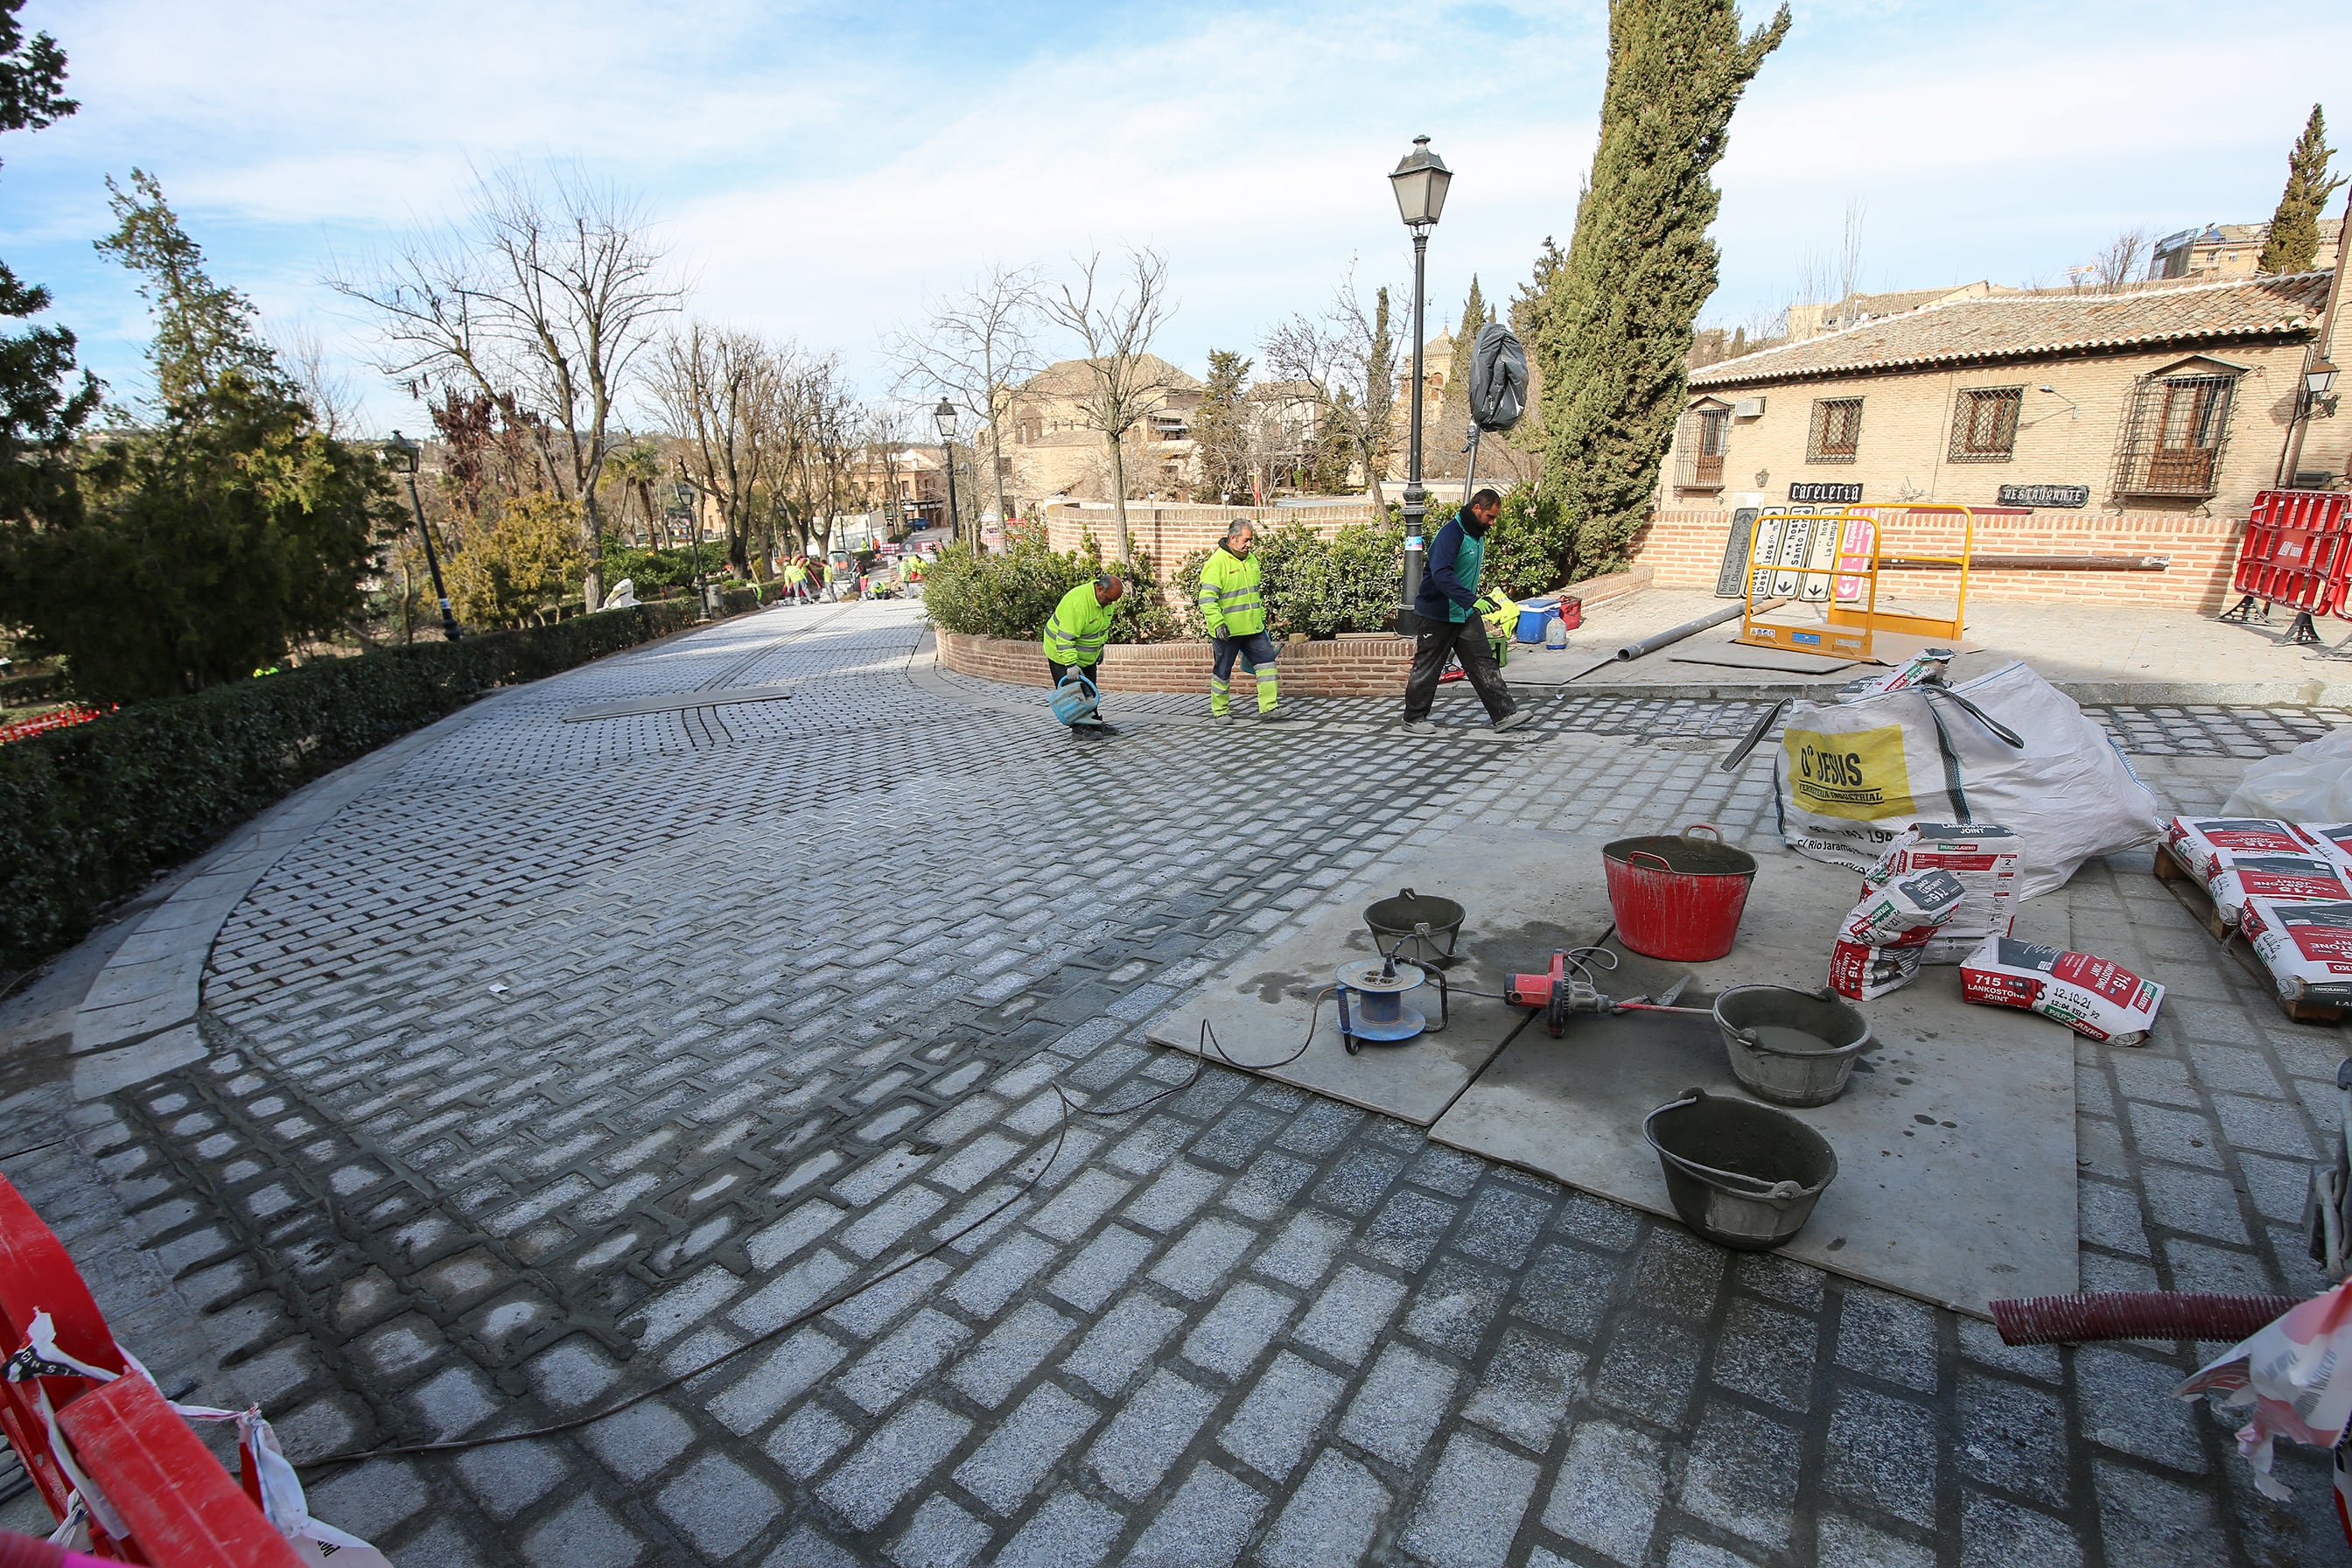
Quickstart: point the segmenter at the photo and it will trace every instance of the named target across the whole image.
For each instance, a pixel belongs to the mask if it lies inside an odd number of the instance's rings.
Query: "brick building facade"
[[[2111,295],[2001,295],[1958,299],[1705,367],[1690,376],[1689,401],[1662,478],[1662,511],[1813,501],[1907,502],[2243,517],[2256,491],[2273,486],[2328,290],[2330,273],[2146,287]],[[2341,474],[2352,438],[2352,420],[2320,419],[2308,430],[2300,468]]]

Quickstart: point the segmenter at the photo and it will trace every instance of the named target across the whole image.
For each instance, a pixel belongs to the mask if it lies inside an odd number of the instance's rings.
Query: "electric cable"
[[[479,1436],[344,1450],[293,1463],[298,1472],[320,1469],[369,1459],[455,1452],[569,1433],[603,1421],[704,1376],[740,1356],[843,1305],[933,1257],[983,1226],[1034,1192],[1060,1158],[1073,1115],[1111,1119],[1130,1115],[1193,1088],[1213,1050],[1220,1062],[1243,1071],[1264,1072],[1297,1059],[1311,1046],[1318,1026],[1321,1003],[1335,988],[1318,990],[1311,1005],[1307,1037],[1293,1053],[1274,1062],[1256,1065],[1237,1062],[1227,1054],[1206,1018],[1202,1022],[1200,1046],[1190,1072],[1181,1080],[1121,1106],[1098,1108],[1078,1104],[1061,1083],[1051,1084],[1062,1108],[1053,1143],[1041,1165],[999,1203],[961,1226],[861,1283],[832,1293],[791,1319],[695,1367],[599,1408],[543,1426]]]

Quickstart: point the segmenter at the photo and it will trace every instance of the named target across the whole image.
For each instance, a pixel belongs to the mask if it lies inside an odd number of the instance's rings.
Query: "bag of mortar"
[[[1931,873],[1948,875],[1961,886],[1963,897],[1955,909],[1918,942],[1923,963],[1944,965],[1960,963],[1990,936],[2007,936],[2012,928],[2023,878],[2023,852],[2015,835],[2003,826],[1988,824],[1914,824],[1895,840],[1865,879],[1865,891],[1905,878]]]
[[[2107,734],[2074,702],[2022,663],[2012,663],[1955,688],[1929,681],[1844,702],[1790,703],[1774,771],[1780,831],[1790,848],[1829,863],[1867,871],[1898,834],[1914,823],[2000,823],[2018,836],[2022,852],[2022,898],[2063,887],[2084,859],[2143,844],[2161,833],[2164,817],[2157,799],[2131,772]]]
[[[2091,1039],[2126,1046],[2143,1045],[2166,990],[2107,960],[1999,935],[1988,940],[1961,963],[1962,996],[1967,1002],[2026,1008],[2060,1022]]]
[[[2340,727],[2286,753],[2252,762],[2222,808],[2222,816],[2264,817],[2294,821],[2336,821],[2352,817],[2352,725]]]
[[[2210,881],[2215,868],[2215,857],[2222,849],[2263,854],[2304,855],[2313,853],[2316,843],[2292,824],[2275,819],[2232,817],[2190,818],[2178,816],[2168,820],[2163,841],[2180,864],[2201,881]]]
[[[1936,932],[1962,910],[1968,892],[1960,879],[1947,869],[1933,868],[1892,878],[1885,884],[1865,880],[1863,898],[1840,924],[1837,942],[1870,947],[1917,947],[1926,944]]]
[[[2332,858],[2311,852],[2288,855],[2223,849],[2214,852],[2214,868],[2205,882],[2225,925],[2238,926],[2248,897],[2258,896],[2278,902],[2352,901],[2352,875]]]
[[[1891,993],[1913,982],[1921,969],[1922,948],[1918,946],[1872,946],[1841,940],[1832,944],[1828,980],[1831,989],[1852,1000],[1870,1000]]]
[[[2240,930],[2268,972],[2279,994],[2283,999],[2343,1005],[2352,1005],[2352,902],[2280,902],[2257,896],[2248,900],[2242,913]]]

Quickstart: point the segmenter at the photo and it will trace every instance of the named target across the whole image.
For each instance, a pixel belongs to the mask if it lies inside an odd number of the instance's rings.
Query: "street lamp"
[[[2330,395],[2339,368],[2322,353],[2308,362],[2297,394],[2295,408],[2274,481],[2281,489],[2295,485],[2307,426],[2315,413],[2333,416],[2336,403]]]
[[[405,477],[416,524],[422,539],[446,640],[454,642],[460,639],[460,630],[445,587],[434,543],[422,510],[416,481],[422,449],[395,429],[383,448],[385,462]]]
[[[692,531],[692,563],[695,594],[698,607],[698,619],[710,619],[710,609],[703,578],[700,552],[702,520],[698,489],[682,476],[673,486],[674,501],[690,514]]]
[[[1412,366],[1407,481],[1403,500],[1405,547],[1402,598],[1408,611],[1416,598],[1423,570],[1426,498],[1422,482],[1422,444],[1423,417],[1425,259],[1428,232],[1439,220],[1452,175],[1425,136],[1415,137],[1413,147],[1390,176],[1402,219],[1412,231],[1414,253],[1412,317]]]
[[[934,423],[940,438],[947,474],[950,539],[960,542],[960,526],[957,511],[952,440],[958,420],[957,410],[944,395],[932,411]]]

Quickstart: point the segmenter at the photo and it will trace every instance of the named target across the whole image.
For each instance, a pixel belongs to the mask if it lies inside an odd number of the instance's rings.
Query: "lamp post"
[[[386,461],[405,478],[416,525],[422,539],[446,641],[459,641],[461,633],[446,590],[434,543],[422,510],[416,481],[422,449],[395,429],[383,448]]]
[[[710,619],[710,608],[704,584],[700,554],[701,532],[701,511],[698,489],[682,476],[674,485],[674,497],[677,503],[690,514],[692,531],[692,562],[695,595],[698,605],[698,619]]]
[[[1413,247],[1412,363],[1407,482],[1403,497],[1405,540],[1402,605],[1409,611],[1416,597],[1423,571],[1426,498],[1422,482],[1422,444],[1423,417],[1425,259],[1428,232],[1438,222],[1452,175],[1443,160],[1430,149],[1428,136],[1420,136],[1390,176],[1402,219],[1412,231]]]
[[[940,438],[947,474],[950,540],[961,542],[960,527],[956,497],[952,438],[957,422],[957,411],[948,398],[943,396],[932,411],[934,422]]]
[[[2333,414],[2333,400],[2329,397],[2339,368],[2326,358],[2324,352],[2307,363],[2297,394],[2295,410],[2287,446],[2283,451],[2279,472],[2273,482],[2280,488],[2293,488],[2309,421],[2324,400],[2329,403],[2328,412]]]

